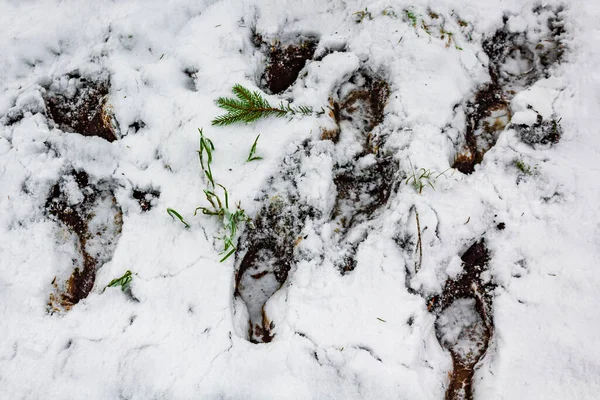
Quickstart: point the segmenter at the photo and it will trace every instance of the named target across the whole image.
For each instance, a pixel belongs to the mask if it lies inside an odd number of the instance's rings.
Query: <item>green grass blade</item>
[[[167,212],[173,219],[177,218],[181,221],[180,222],[184,224],[186,228],[189,228],[190,226],[177,211],[171,208],[167,208]]]
[[[235,248],[231,249],[220,261],[221,262],[223,262],[233,254],[236,250]]]
[[[110,281],[110,283],[105,287],[112,287],[121,286],[121,290],[125,290],[129,287],[131,280],[132,282],[132,272],[129,270],[127,270],[124,275],[118,278],[116,278]]]
[[[225,206],[227,210],[229,208],[228,201],[228,194],[227,190],[223,185],[219,184],[216,185],[220,186],[223,189],[225,197]]]
[[[260,133],[256,138],[250,150],[249,155],[246,161],[247,162],[258,160],[262,159],[262,157],[254,156],[254,155],[256,151],[257,143],[260,136]]]

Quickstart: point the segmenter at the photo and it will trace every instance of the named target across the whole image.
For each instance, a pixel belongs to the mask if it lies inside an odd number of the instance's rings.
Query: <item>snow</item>
[[[599,181],[600,63],[600,6],[591,0],[560,4],[559,0],[484,2],[471,0],[427,2],[282,0],[130,2],[24,1],[0,0],[0,49],[0,308],[0,399],[153,399],[443,399],[453,367],[450,348],[469,353],[465,329],[483,324],[473,298],[459,298],[444,310],[435,310],[429,302],[465,271],[461,257],[472,244],[484,237],[491,259],[481,281],[494,283],[492,310],[493,331],[489,346],[476,368],[473,382],[475,399],[561,398],[594,400],[600,392],[600,314],[598,307],[600,244]],[[537,66],[518,52],[509,56],[501,71],[515,93],[510,102],[510,114],[498,109],[491,117],[510,121],[470,176],[451,168],[467,123],[466,104],[481,85],[492,81],[481,42],[503,26],[535,43],[546,36],[549,10],[562,4],[565,26],[563,59],[531,82],[518,78]],[[240,252],[221,263],[223,226],[213,217],[194,213],[195,207],[208,205],[203,191],[209,185],[198,163],[198,127],[214,142],[212,173],[229,192],[229,205],[240,203],[250,217],[257,218],[264,206],[281,202],[298,227],[291,268],[284,283],[277,282],[268,254],[252,274],[267,272],[259,279],[243,273],[239,282],[249,289],[235,293],[248,225],[238,236]],[[327,112],[303,118],[267,118],[248,125],[211,126],[211,120],[221,113],[214,100],[230,94],[235,83],[260,91],[266,56],[252,44],[255,31],[269,44],[288,43],[300,36],[318,38],[318,48],[291,88],[279,95],[264,94],[271,104],[290,102]],[[45,96],[54,91],[76,97],[78,80],[111,81],[107,101],[120,129],[114,142],[64,131],[50,118]],[[50,194],[57,183],[70,207],[82,206],[90,194],[78,186],[72,171],[85,171],[97,195],[90,208],[86,252],[99,261],[90,295],[66,310],[49,309],[50,295],[64,288],[75,266],[83,264],[81,239],[47,209]],[[322,131],[338,127],[326,108],[366,84],[366,75],[386,81],[390,91],[382,122],[370,132],[380,145],[374,153],[365,152],[365,121],[356,117],[339,121],[339,141],[321,140]],[[515,125],[534,125],[540,115],[545,121],[560,120],[562,136],[557,144],[530,144],[521,139]],[[343,194],[337,180],[342,172],[357,182],[383,165],[384,155],[390,157],[389,171]],[[249,330],[265,313],[273,336],[269,343],[252,343]],[[132,194],[134,190],[160,192],[146,213]],[[434,172],[420,193],[407,179],[422,168]],[[129,270],[134,273],[130,293],[106,285]],[[367,186],[384,187],[390,183],[390,197],[379,205]],[[260,134],[256,153],[264,159],[245,163],[253,140]],[[171,206],[191,225],[189,229],[165,212]],[[514,165],[520,159],[534,171],[527,175]],[[358,24],[353,13],[363,10],[372,13]],[[404,9],[410,9],[420,22],[414,28]],[[341,267],[350,258],[356,263],[349,271]]]
[[[517,114],[521,112],[531,113],[530,110],[541,115],[544,119],[548,119],[552,117],[553,111],[553,104],[561,90],[564,89],[564,83],[557,79],[553,80],[545,79],[537,82],[531,87],[517,94],[510,104],[515,113],[513,117],[512,122],[516,124],[522,123],[514,120]]]
[[[475,300],[471,299],[458,299],[443,312],[438,321],[439,330],[441,331],[441,340],[444,345],[451,347],[453,352],[457,354],[459,358],[470,362],[478,357],[481,353],[482,344],[477,341],[477,337],[481,335],[483,323],[480,317],[475,310]]]

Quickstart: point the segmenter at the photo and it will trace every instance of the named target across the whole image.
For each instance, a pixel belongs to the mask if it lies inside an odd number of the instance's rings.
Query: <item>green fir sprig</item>
[[[273,107],[263,96],[259,91],[252,91],[238,84],[233,86],[232,90],[237,98],[220,97],[217,101],[217,105],[228,113],[216,117],[212,122],[213,125],[224,126],[236,123],[251,123],[261,118],[265,118],[271,116],[282,117],[298,115],[309,115],[313,113],[313,108],[306,106],[293,107],[289,104],[280,103],[278,107]]]

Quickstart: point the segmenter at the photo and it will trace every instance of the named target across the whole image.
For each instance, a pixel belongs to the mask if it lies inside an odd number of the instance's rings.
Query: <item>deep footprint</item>
[[[60,277],[53,280],[54,292],[50,294],[48,309],[51,313],[63,310],[67,310],[89,295],[94,285],[97,269],[111,258],[122,229],[122,213],[108,184],[100,182],[92,183],[88,174],[83,171],[74,171],[65,175],[52,189],[46,203],[46,210],[54,219],[65,227],[71,235],[75,235],[77,250],[79,258],[74,261],[74,268],[69,278],[64,283]]]
[[[389,85],[384,81],[373,76],[364,70],[360,70],[336,91],[336,98],[332,100],[332,113],[337,126],[337,131],[328,131],[321,137],[337,143],[340,135],[354,135],[354,140],[360,143],[362,148],[349,162],[334,165],[334,183],[336,187],[336,197],[331,219],[335,224],[334,235],[337,246],[338,260],[333,261],[343,274],[352,271],[356,265],[354,258],[358,244],[355,240],[349,241],[347,235],[356,227],[372,219],[376,211],[387,203],[398,180],[395,179],[400,165],[383,149],[387,136],[374,129],[384,121],[384,109],[390,94]]]
[[[272,338],[270,331],[271,325],[263,311],[264,304],[286,281],[294,260],[294,246],[301,239],[300,235],[307,218],[314,219],[319,217],[318,211],[301,200],[294,178],[300,174],[301,157],[305,156],[310,152],[309,143],[305,141],[294,154],[285,158],[279,168],[283,173],[270,179],[268,187],[286,187],[287,190],[276,193],[265,191],[263,199],[264,204],[254,220],[254,229],[248,229],[240,239],[240,250],[235,257],[237,267],[235,294],[243,299],[247,306],[250,319],[248,337],[251,342],[269,342]]]
[[[533,31],[513,33],[507,26],[509,18],[504,17],[504,26],[493,35],[484,40],[482,46],[484,51],[489,58],[489,72],[492,82],[485,85],[476,92],[473,99],[466,102],[464,108],[466,123],[464,138],[455,157],[453,167],[466,174],[474,173],[475,165],[482,163],[484,154],[495,145],[500,134],[505,130],[511,119],[510,100],[518,93],[528,88],[539,80],[550,76],[550,68],[561,60],[564,53],[563,36],[565,32],[561,16],[562,8],[553,9],[549,7],[537,7],[532,11],[538,17],[538,26]],[[535,137],[526,132],[520,134],[524,141],[537,139],[544,143],[556,143],[560,137],[559,128],[548,134],[541,132],[541,121],[533,129]],[[546,125],[556,126],[557,120],[542,122]],[[524,131],[526,127],[517,127]]]
[[[386,204],[392,192],[398,165],[383,149],[386,136],[373,131],[384,119],[383,111],[389,95],[388,84],[361,70],[334,93],[335,98],[331,100],[332,112],[337,128],[332,136],[323,135],[322,140],[308,141],[302,144],[294,154],[285,158],[279,169],[281,173],[270,180],[268,186],[279,188],[276,193],[266,191],[262,200],[263,206],[255,219],[255,229],[248,229],[240,239],[239,257],[236,261],[237,268],[235,296],[241,298],[247,306],[250,319],[248,337],[251,342],[270,342],[273,337],[273,324],[264,311],[264,304],[285,282],[298,257],[294,247],[303,240],[301,233],[307,221],[311,221],[317,227],[332,221],[336,227],[332,236],[336,250],[332,263],[344,274],[355,268],[354,256],[359,242],[347,240],[348,232],[373,218],[377,210]],[[298,188],[301,164],[306,163],[310,155],[319,154],[332,158],[341,135],[347,135],[361,144],[361,150],[343,165],[335,164],[333,168],[333,182],[336,186],[335,203],[329,215],[323,215],[323,211],[308,205]]]
[[[503,131],[510,121],[511,117],[511,111],[507,97],[503,93],[502,88],[496,84],[489,84],[480,89],[475,95],[474,100],[466,103],[466,121],[465,144],[462,151],[458,154],[452,167],[457,169],[463,173],[468,174],[474,172],[475,165],[482,162],[484,154],[495,145],[501,132]]]
[[[315,38],[309,37],[300,37],[293,43],[283,44],[277,40],[272,43],[265,43],[261,35],[255,33],[253,37],[254,44],[262,50],[267,55],[267,62],[264,73],[261,78],[261,87],[272,94],[278,94],[289,88],[296,80],[300,72],[304,67],[307,61],[313,58],[318,42]]]
[[[495,286],[489,282],[484,282],[481,275],[487,268],[489,260],[489,253],[483,239],[471,246],[461,257],[464,269],[462,274],[455,280],[447,281],[442,294],[429,300],[429,310],[437,315],[435,327],[437,337],[441,345],[451,353],[453,364],[453,369],[445,396],[445,400],[466,400],[473,399],[473,377],[478,363],[486,353],[493,333],[492,302],[492,291]]]
[[[108,101],[109,88],[110,86],[108,80],[91,80],[81,77],[77,74],[72,74],[54,80],[46,89],[44,95],[48,116],[63,132],[74,132],[86,136],[96,136],[112,142],[119,138],[119,127]]]

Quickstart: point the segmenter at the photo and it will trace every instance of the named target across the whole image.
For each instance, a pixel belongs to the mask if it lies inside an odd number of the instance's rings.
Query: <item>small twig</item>
[[[417,249],[419,250],[419,262],[415,269],[415,273],[417,273],[421,267],[422,263],[423,254],[422,249],[422,243],[421,232],[419,216],[418,212],[415,208],[416,221],[418,233]]]

